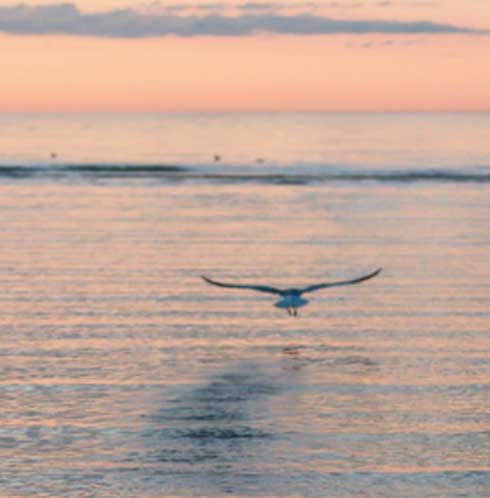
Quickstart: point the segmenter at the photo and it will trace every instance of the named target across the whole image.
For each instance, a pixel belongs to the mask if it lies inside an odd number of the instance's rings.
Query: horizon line
[[[486,114],[490,113],[490,108],[481,110],[469,109],[437,109],[433,110],[423,109],[407,110],[409,109],[367,110],[180,110],[80,110],[0,110],[0,114]]]

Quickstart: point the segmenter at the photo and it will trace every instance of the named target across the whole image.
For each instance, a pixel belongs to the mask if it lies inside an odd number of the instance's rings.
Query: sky
[[[181,0],[159,1],[111,0],[55,1],[30,0],[22,3],[0,0],[0,49],[2,68],[0,75],[0,111],[52,112],[133,111],[151,112],[304,111],[490,111],[490,0],[484,0],[241,0]]]

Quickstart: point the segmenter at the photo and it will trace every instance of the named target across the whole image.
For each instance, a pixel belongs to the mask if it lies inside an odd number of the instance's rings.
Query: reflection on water
[[[317,370],[321,363],[326,371],[340,370],[336,365],[357,365],[356,376],[361,379],[373,365],[367,358],[354,356],[330,360],[322,357],[320,351],[312,351],[300,346],[290,346],[284,348],[270,359],[259,362],[226,363],[206,379],[198,380],[196,384],[182,386],[170,397],[163,394],[154,412],[143,416],[141,436],[143,443],[137,458],[128,461],[151,463],[157,474],[178,472],[180,485],[173,484],[172,493],[187,495],[192,489],[210,496],[223,493],[245,496],[268,493],[274,478],[280,496],[287,494],[288,487],[293,486],[302,496],[308,490],[304,483],[298,486],[291,474],[287,455],[298,452],[303,446],[305,437],[314,441],[313,427],[305,414],[314,409],[307,394],[310,369]],[[307,482],[317,487],[320,474],[310,472]],[[323,400],[317,409],[318,413],[336,408]]]
[[[175,465],[185,465],[195,481],[196,489],[218,490],[225,493],[247,494],[249,488],[259,486],[261,464],[265,464],[263,449],[267,447],[272,439],[280,437],[280,427],[268,427],[266,422],[270,409],[271,399],[284,389],[281,379],[260,365],[251,363],[232,366],[220,374],[216,374],[207,382],[175,398],[166,400],[163,407],[150,417],[150,423],[143,436],[147,439],[149,461]]]

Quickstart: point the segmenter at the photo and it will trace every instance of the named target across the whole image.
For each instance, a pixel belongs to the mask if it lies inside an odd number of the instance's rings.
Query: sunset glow
[[[149,7],[136,2],[86,1],[79,5],[54,4],[40,29],[38,12],[30,9],[47,2],[33,1],[23,4],[21,20],[10,21],[12,3],[0,0],[0,40],[4,70],[1,77],[0,111],[379,111],[383,110],[434,111],[490,111],[490,68],[488,61],[490,38],[486,31],[490,26],[490,7],[487,2],[447,0],[436,2],[377,2],[295,3],[273,2],[263,3],[260,11],[248,12],[253,4],[235,2],[215,3],[206,10],[205,3],[175,4],[153,4]],[[190,36],[179,34],[178,23],[196,16],[202,17],[208,25],[193,33],[196,23],[185,27]],[[98,34],[90,33],[94,21],[86,13],[102,13]],[[395,26],[381,24],[381,33],[355,31],[372,30],[375,22],[396,22]],[[334,32],[309,33],[319,23],[320,29]],[[120,26],[127,26],[135,21],[127,36]],[[422,21],[432,24],[422,26],[422,33],[419,25],[409,24]],[[64,16],[70,17],[69,29],[63,24]],[[118,24],[118,16],[127,16],[127,20]],[[222,29],[223,19],[232,23]],[[129,8],[121,14],[113,9]],[[50,12],[57,18],[50,23]],[[249,28],[258,32],[241,33]]]

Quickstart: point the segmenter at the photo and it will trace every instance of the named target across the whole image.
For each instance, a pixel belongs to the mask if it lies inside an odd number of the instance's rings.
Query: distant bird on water
[[[297,309],[306,305],[309,301],[300,297],[304,294],[326,288],[340,286],[355,284],[368,280],[378,275],[382,269],[380,268],[375,271],[367,275],[351,280],[330,282],[312,285],[301,288],[295,288],[279,289],[274,287],[261,285],[249,285],[224,283],[216,281],[204,276],[201,277],[208,283],[216,286],[228,288],[247,289],[279,295],[282,297],[275,305],[277,308],[287,309],[289,316],[297,316]]]

